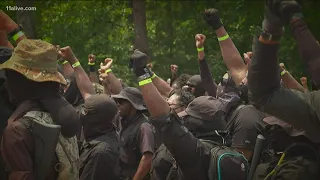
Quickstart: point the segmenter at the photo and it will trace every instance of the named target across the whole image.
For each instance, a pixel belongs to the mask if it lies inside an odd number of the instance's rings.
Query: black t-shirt
[[[228,121],[227,124],[227,129],[230,133],[231,137],[231,146],[235,148],[242,148],[252,150],[254,149],[256,139],[258,134],[263,133],[264,130],[266,125],[263,121],[264,115],[264,114],[257,110],[254,106],[250,105],[240,105],[242,106],[234,110],[230,116]]]

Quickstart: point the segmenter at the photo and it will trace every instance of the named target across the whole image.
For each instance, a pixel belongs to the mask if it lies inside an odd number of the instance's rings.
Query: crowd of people
[[[1,10],[0,15],[0,104],[1,146],[0,171],[1,179],[18,180],[189,180],[320,180],[320,170],[320,95],[317,90],[320,83],[320,45],[312,34],[303,18],[301,6],[295,0],[266,0],[264,19],[258,33],[254,36],[252,49],[241,55],[223,25],[217,9],[208,9],[203,12],[203,19],[216,34],[223,60],[228,70],[219,81],[212,76],[204,51],[206,36],[202,34],[195,34],[195,48],[198,53],[199,74],[190,75],[185,72],[179,76],[177,72],[182,70],[176,65],[171,65],[171,77],[166,80],[159,77],[148,63],[148,56],[143,52],[136,50],[130,55],[129,66],[137,78],[139,88],[129,87],[112,70],[113,59],[107,58],[96,67],[97,60],[94,54],[88,55],[88,73],[84,69],[70,47],[62,47],[40,40],[27,39],[22,28]],[[301,58],[310,75],[312,89],[307,87],[307,77],[302,77],[299,83],[287,70],[284,64],[278,62],[277,55],[285,26],[290,28],[297,45]],[[16,44],[15,48],[7,39],[12,38]]]

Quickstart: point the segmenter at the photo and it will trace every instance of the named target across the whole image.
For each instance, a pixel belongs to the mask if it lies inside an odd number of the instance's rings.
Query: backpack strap
[[[177,172],[178,167],[175,159],[173,157],[173,162],[168,174],[166,178],[166,180],[170,180],[170,179],[174,172]]]
[[[316,156],[316,160],[318,164],[319,162],[319,157],[318,153],[310,144],[304,143],[294,143],[287,148],[285,150],[282,154],[278,162],[274,168],[265,178],[265,179],[269,179],[270,177],[276,173],[276,168],[278,168],[283,162],[287,154],[295,148],[299,147],[305,149],[303,150],[308,149],[312,151],[313,151]]]

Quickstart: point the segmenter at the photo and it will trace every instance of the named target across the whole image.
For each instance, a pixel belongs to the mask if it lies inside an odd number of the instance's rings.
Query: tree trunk
[[[150,57],[148,43],[147,35],[146,20],[146,15],[145,0],[133,0],[132,9],[133,22],[135,31],[135,33],[134,46],[133,44],[134,49],[138,49],[148,55],[148,59],[150,60]]]
[[[27,37],[27,38],[34,39],[36,38],[35,26],[34,11],[28,11],[20,10],[18,11],[17,12],[17,24],[21,24],[24,28],[24,32]],[[14,3],[19,7],[33,7],[33,3],[32,0],[18,0]]]

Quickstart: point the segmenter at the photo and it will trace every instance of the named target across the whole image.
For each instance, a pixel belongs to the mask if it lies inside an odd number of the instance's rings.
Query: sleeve
[[[249,67],[248,84],[252,103],[263,111],[293,125],[297,129],[301,129],[305,130],[308,137],[314,141],[320,142],[320,124],[319,120],[320,102],[320,91],[316,92],[305,92],[305,93],[280,87],[280,77],[277,59],[278,45],[263,44],[256,39],[253,48],[253,56],[252,61]]]
[[[154,153],[155,148],[154,133],[152,129],[152,125],[148,123],[143,123],[140,128],[140,150],[141,154],[148,152]]]
[[[235,122],[234,131],[232,134],[232,147],[237,148],[241,148],[250,150],[254,150],[255,142],[258,134],[261,133],[263,134],[263,126],[260,126],[260,124],[264,123],[262,114],[253,107],[251,106],[247,106],[241,109],[240,109],[239,113],[236,117]]]
[[[10,124],[6,127],[2,136],[1,149],[2,157],[6,166],[9,170],[9,180],[34,180],[33,167],[32,154],[30,154],[33,150],[33,140],[29,132],[23,124],[18,121],[14,121],[14,122]]]
[[[107,151],[96,153],[93,157],[92,156],[84,167],[82,172],[80,176],[80,180],[94,180],[103,178],[108,179],[116,179],[119,174],[117,170],[117,166],[115,166],[117,159],[113,158],[113,155],[111,151],[105,150]]]
[[[207,171],[209,166],[210,154],[210,150],[204,147],[204,145],[187,130],[187,128],[182,125],[178,116],[172,112],[170,114],[151,119],[152,124],[160,131],[162,139],[164,144],[172,154],[183,173],[189,179],[207,179]]]
[[[217,86],[215,82],[213,80],[212,75],[210,71],[209,67],[205,59],[201,60],[199,60],[199,64],[200,72],[201,79],[209,96],[217,97],[216,96]]]

